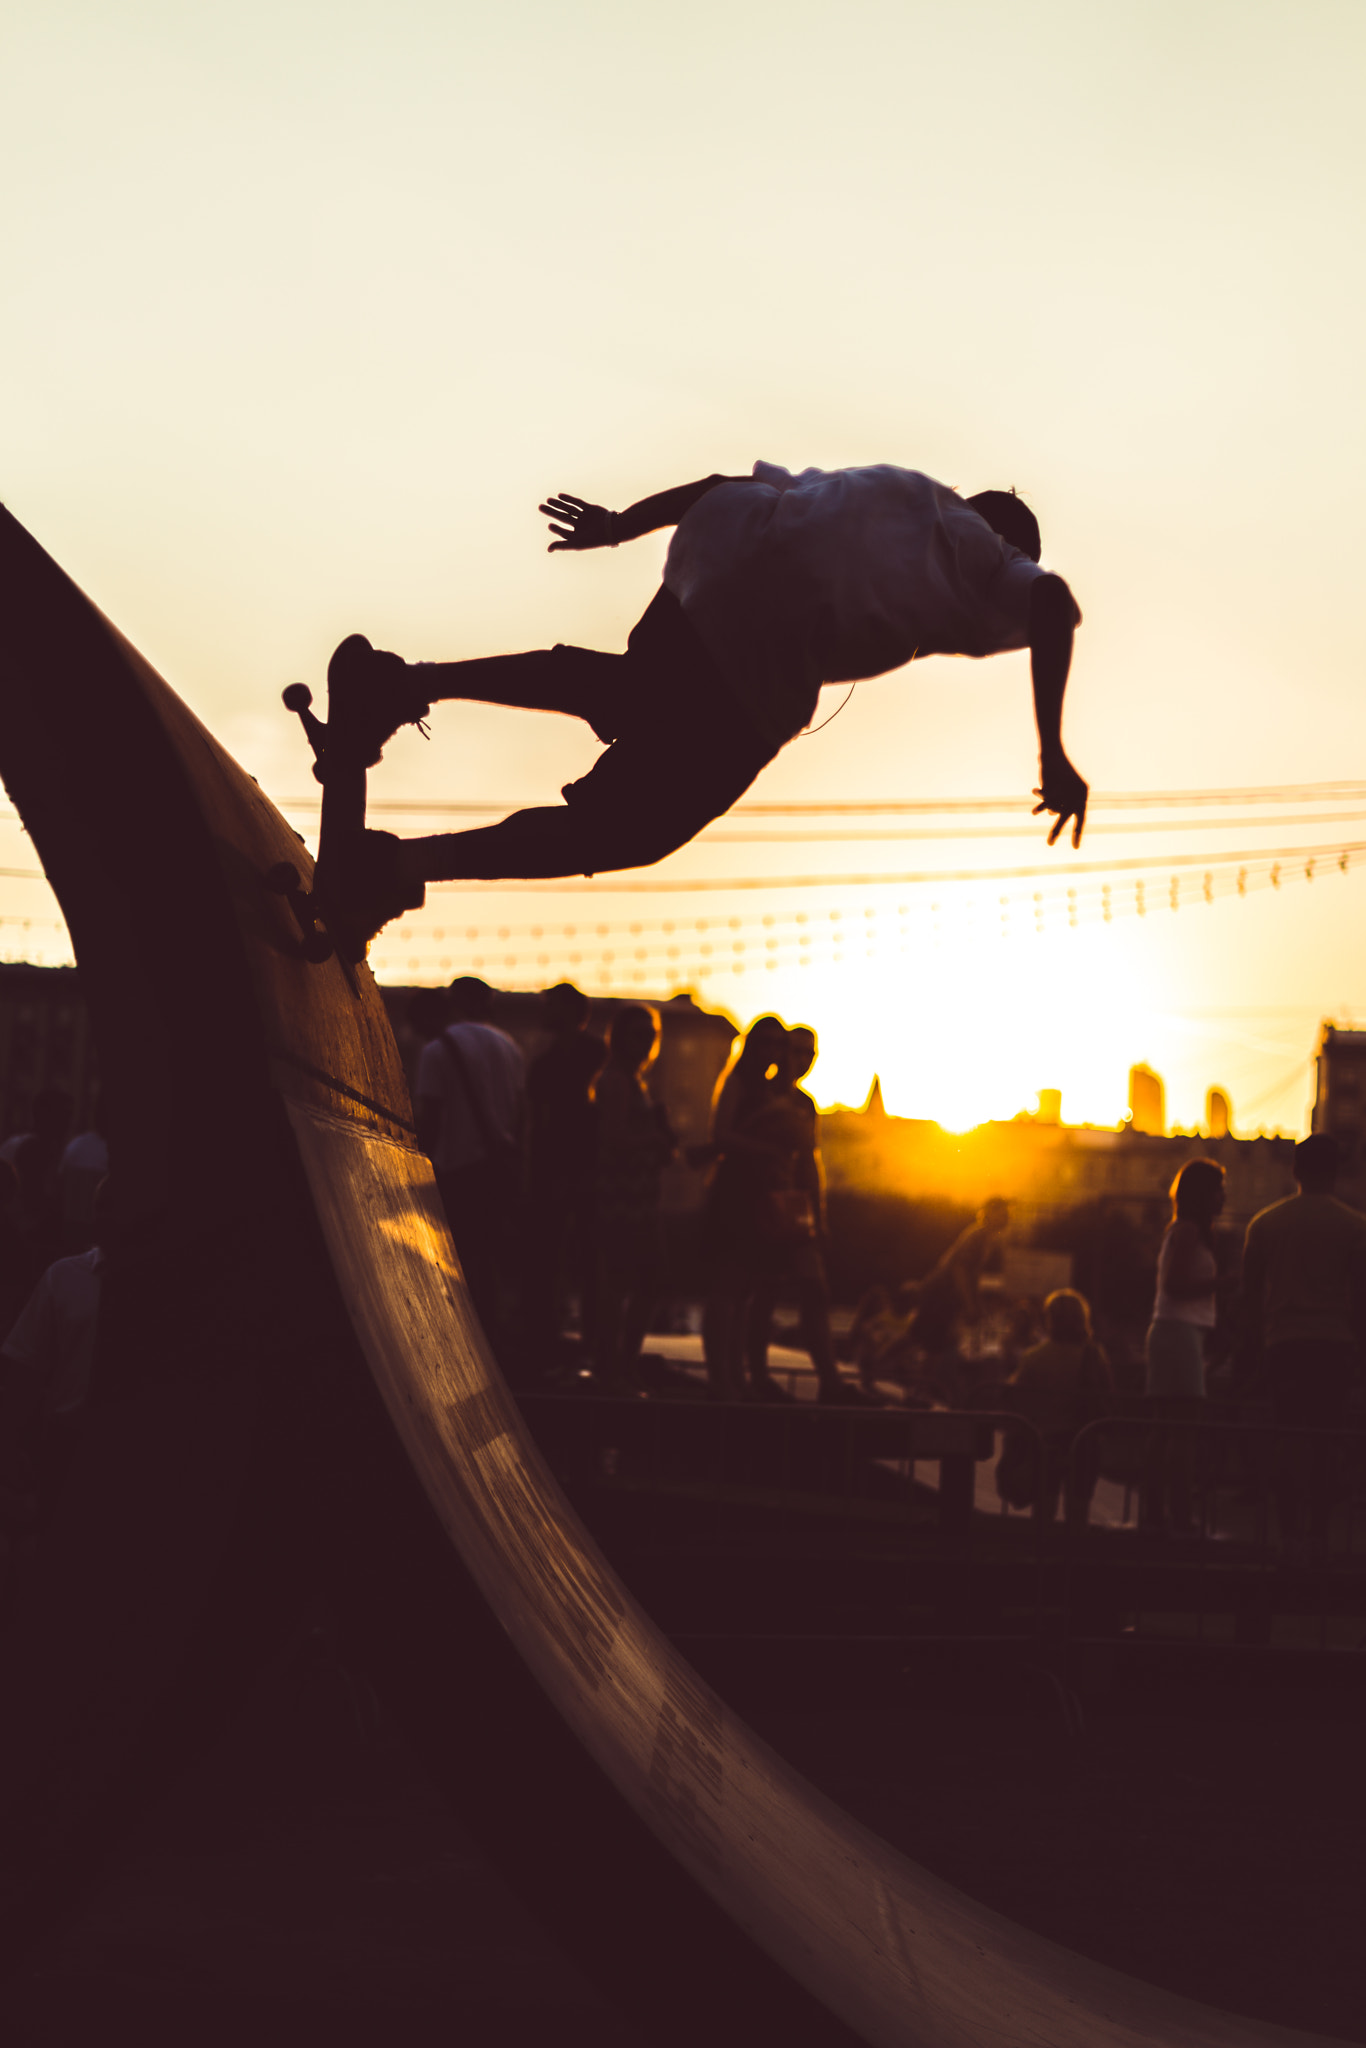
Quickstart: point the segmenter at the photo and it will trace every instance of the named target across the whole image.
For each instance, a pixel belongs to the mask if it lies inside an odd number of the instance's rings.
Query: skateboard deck
[[[312,693],[304,683],[288,685],[281,696],[286,708],[298,715],[314,756],[313,772],[323,789],[319,837],[319,866],[325,863],[334,872],[343,867],[363,836],[367,799],[367,770],[362,763],[344,758],[334,745],[329,751],[329,725],[323,726],[311,711]],[[304,957],[317,965],[335,953],[357,994],[353,969],[365,958],[366,942],[347,929],[345,921],[319,900],[317,891],[305,891],[296,865],[288,861],[275,864],[267,874],[267,884],[286,900],[298,924]]]

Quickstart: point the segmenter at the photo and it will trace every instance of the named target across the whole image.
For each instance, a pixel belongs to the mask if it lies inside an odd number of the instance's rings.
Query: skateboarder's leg
[[[567,805],[523,810],[490,827],[401,842],[400,871],[412,881],[493,880],[572,877],[654,864],[688,842],[716,813],[668,826],[662,819],[654,829],[647,829],[630,820],[596,820],[589,831],[573,807]]]
[[[395,654],[374,650],[362,636],[353,636],[334,653],[329,675],[343,720],[329,740],[369,766],[378,762],[387,739],[404,723],[421,722],[433,701],[464,699],[581,717],[608,744],[681,697],[685,704],[699,687],[703,696],[714,695],[719,683],[711,658],[671,594],[661,588],[629,635],[626,654],[616,655],[568,645],[457,662],[408,664]]]
[[[567,786],[565,805],[519,811],[495,826],[402,842],[398,857],[402,874],[410,883],[470,879],[530,879],[588,875],[654,864],[684,845],[742,796],[774,751],[733,712],[724,726],[698,714],[650,732],[634,731],[613,744],[584,778]]]
[[[374,649],[358,634],[340,644],[329,666],[329,749],[373,767],[381,758],[383,747],[401,725],[425,720],[433,701],[461,699],[558,712],[584,719],[609,744],[621,729],[621,714],[634,695],[625,675],[629,657],[568,646],[450,663],[406,663],[398,655]]]
[[[585,720],[602,739],[609,742],[618,736],[628,657],[563,644],[548,649],[445,663],[418,663],[411,669],[430,701],[477,701],[518,708],[556,712]]]

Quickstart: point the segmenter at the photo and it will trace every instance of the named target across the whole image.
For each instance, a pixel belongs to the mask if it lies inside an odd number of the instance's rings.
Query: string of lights
[[[1236,851],[1160,853],[1086,862],[1055,854],[1046,863],[881,873],[676,878],[658,875],[502,883],[433,885],[425,913],[379,935],[370,962],[381,975],[491,970],[542,987],[554,971],[608,981],[625,973],[637,980],[662,973],[693,981],[765,967],[879,957],[892,947],[909,952],[954,923],[1013,935],[1151,912],[1350,871],[1366,852],[1366,841]],[[518,923],[480,912],[494,898],[513,894],[590,897],[599,909],[604,895],[717,895],[765,892],[769,907],[608,917],[588,911]],[[63,920],[15,913],[0,916],[0,925],[66,934]],[[1280,795],[1366,792],[1366,784],[1290,785]],[[789,910],[773,907],[773,892],[801,890],[805,907]],[[1182,799],[1234,795],[1253,801],[1272,792],[1182,792]],[[0,869],[5,878],[45,882],[41,869]],[[1113,800],[1147,804],[1156,793],[1135,792]],[[851,891],[876,898],[860,907],[847,904]],[[462,898],[452,917],[441,913],[454,892]],[[846,900],[814,908],[833,891]],[[905,894],[893,907],[884,898],[893,889]],[[1320,825],[1340,821],[1319,814]]]
[[[839,966],[851,961],[917,954],[949,925],[994,932],[1003,939],[1131,916],[1143,917],[1350,872],[1366,846],[1311,851],[1307,857],[1254,856],[1189,870],[1134,874],[1120,880],[1101,872],[1091,882],[973,897],[964,885],[898,902],[693,917],[643,916],[632,920],[588,919],[562,923],[436,925],[410,918],[375,941],[370,964],[381,977],[493,972],[531,987],[543,987],[553,978],[592,979],[602,986],[672,977],[675,984],[701,984],[719,975],[812,964]]]

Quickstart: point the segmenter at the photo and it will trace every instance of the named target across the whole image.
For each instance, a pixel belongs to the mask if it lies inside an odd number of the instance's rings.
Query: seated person
[[[1022,1353],[1008,1384],[1027,1397],[1023,1409],[1043,1437],[1044,1467],[1042,1479],[1044,1518],[1052,1520],[1067,1476],[1073,1438],[1087,1422],[1106,1412],[1114,1395],[1113,1377],[1105,1350],[1093,1339],[1089,1306],[1082,1294],[1068,1288],[1049,1294],[1044,1304],[1045,1338]],[[1010,1435],[997,1467],[996,1481],[999,1495],[1017,1508],[1034,1505],[1041,1482],[1033,1439],[1022,1431]],[[1094,1459],[1078,1475],[1078,1497],[1088,1508],[1099,1471]]]

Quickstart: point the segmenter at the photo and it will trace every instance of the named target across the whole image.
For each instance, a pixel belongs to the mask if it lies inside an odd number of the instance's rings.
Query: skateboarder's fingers
[[[556,518],[574,522],[580,516],[573,507],[566,505],[555,500],[549,500],[538,507],[541,514],[550,518]]]

